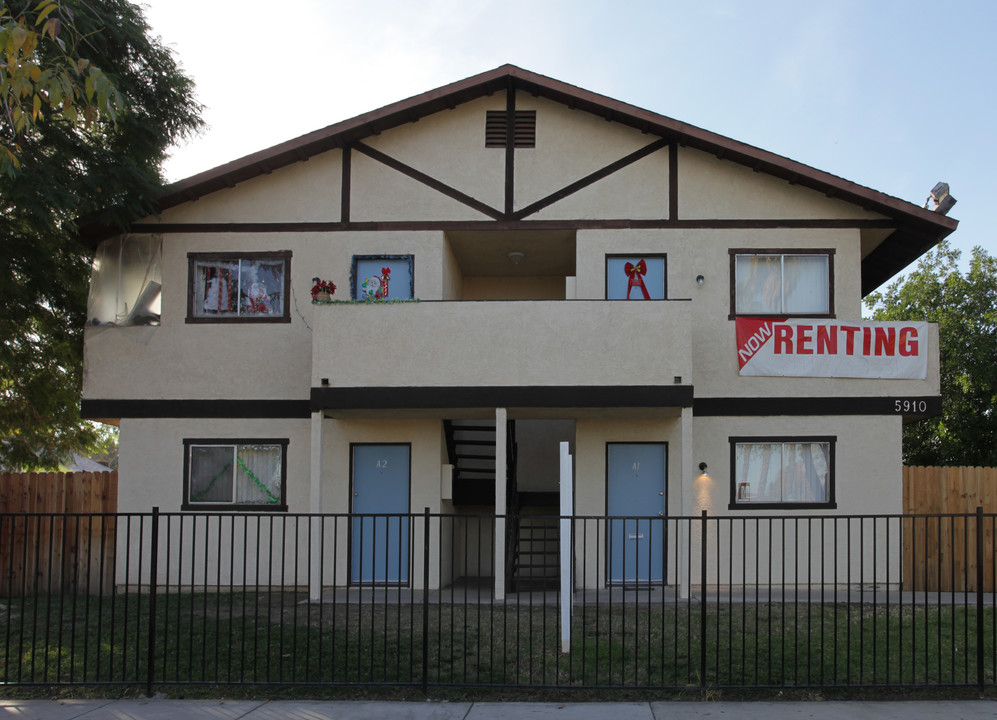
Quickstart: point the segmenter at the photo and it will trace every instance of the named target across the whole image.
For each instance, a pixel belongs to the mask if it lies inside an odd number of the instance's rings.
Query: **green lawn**
[[[428,685],[638,688],[842,687],[976,684],[976,607],[877,606],[849,604],[725,604],[708,606],[703,639],[700,604],[575,606],[571,652],[561,654],[557,608],[522,605],[429,604],[428,631],[424,641],[422,604],[308,605],[301,594],[240,592],[158,595],[155,608],[153,670],[155,684],[352,684],[422,685],[425,656]],[[150,596],[44,597],[0,602],[0,684],[146,684],[149,661]],[[985,683],[995,683],[995,608],[987,607],[984,616]]]

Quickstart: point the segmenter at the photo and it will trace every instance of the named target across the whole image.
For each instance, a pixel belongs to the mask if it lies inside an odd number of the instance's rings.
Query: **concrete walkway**
[[[837,720],[973,720],[997,718],[997,702],[989,700],[959,701],[906,701],[744,702],[560,703],[486,702],[478,703],[444,702],[283,701],[135,699],[125,700],[0,700],[0,720],[223,720],[380,720],[385,718],[411,720],[640,720],[723,720],[800,720],[814,718]]]

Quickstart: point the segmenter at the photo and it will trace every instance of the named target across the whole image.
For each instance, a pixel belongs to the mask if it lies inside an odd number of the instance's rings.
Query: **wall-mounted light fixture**
[[[705,280],[704,275],[701,274],[697,275],[696,280],[697,285],[702,286],[704,285]]]
[[[512,252],[508,253],[508,257],[511,262],[515,265],[519,265],[525,257],[525,253],[517,251]]]
[[[699,469],[701,473],[702,474],[706,475],[707,473],[707,467],[708,467],[706,462],[700,462],[699,465]]]

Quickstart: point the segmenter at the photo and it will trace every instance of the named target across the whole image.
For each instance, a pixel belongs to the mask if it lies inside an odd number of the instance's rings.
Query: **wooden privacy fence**
[[[942,467],[904,466],[903,471],[903,515],[922,515],[926,517],[905,518],[903,522],[904,590],[954,592],[977,591],[977,519],[964,515],[977,513],[977,507],[982,507],[984,516],[982,525],[983,591],[994,591],[995,566],[994,542],[997,526],[997,467]]]
[[[117,511],[117,472],[97,473],[0,473],[0,595],[4,597],[53,593],[91,593],[110,592],[113,587],[114,571],[115,519],[112,514]],[[32,518],[18,517],[18,513],[32,513]]]

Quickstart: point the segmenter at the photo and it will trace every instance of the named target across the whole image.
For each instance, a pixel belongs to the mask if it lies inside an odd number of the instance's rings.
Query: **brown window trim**
[[[836,478],[835,457],[837,436],[733,436],[728,438],[730,449],[730,497],[728,509],[733,510],[751,509],[755,510],[812,509],[821,509],[828,510],[837,508],[835,490]],[[825,443],[829,443],[829,471],[827,500],[823,502],[737,502],[737,481],[736,448],[737,444],[808,443]]]
[[[288,508],[286,499],[287,483],[287,455],[289,438],[183,438],[184,451],[182,511],[211,511],[270,512],[287,512]],[[281,445],[281,477],[280,502],[276,504],[238,503],[198,503],[190,501],[190,449],[191,445],[227,446],[250,445]]]
[[[823,314],[809,313],[790,313],[768,314],[751,313],[744,316],[757,317],[790,318],[816,318],[835,319],[834,298],[834,263],[835,249],[831,248],[806,249],[790,248],[732,248],[727,250],[729,255],[729,294],[730,300],[728,320],[735,320],[738,316],[736,309],[736,256],[741,255],[826,255],[828,259],[828,312]]]
[[[231,252],[188,253],[187,313],[185,322],[189,324],[250,323],[290,323],[291,259],[293,253],[289,250],[283,251]],[[260,259],[284,259],[283,315],[279,316],[256,316],[228,317],[194,316],[195,261],[239,260],[258,260]]]

